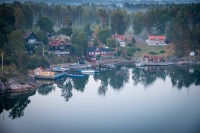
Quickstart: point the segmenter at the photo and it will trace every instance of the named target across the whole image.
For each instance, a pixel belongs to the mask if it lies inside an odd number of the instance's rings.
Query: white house
[[[193,50],[191,53],[190,51],[190,56],[194,56],[195,54],[195,52]]]
[[[121,47],[125,47],[125,35],[120,35],[114,34],[113,33],[112,38],[119,42]]]
[[[165,42],[166,39],[165,36],[149,36],[148,40],[146,40],[146,44],[149,45],[167,45]]]

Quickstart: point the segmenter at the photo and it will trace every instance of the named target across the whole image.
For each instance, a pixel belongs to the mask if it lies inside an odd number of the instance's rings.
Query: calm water
[[[186,68],[166,67],[162,67],[140,68],[130,67],[126,69],[121,69],[120,67],[115,70],[105,70],[96,75],[91,75],[81,79],[75,79],[63,78],[54,82],[52,81],[37,81],[41,86],[35,91],[22,94],[8,94],[0,97],[0,132],[5,133],[62,133],[134,133],[196,133],[200,132],[200,67],[193,68],[185,67]]]

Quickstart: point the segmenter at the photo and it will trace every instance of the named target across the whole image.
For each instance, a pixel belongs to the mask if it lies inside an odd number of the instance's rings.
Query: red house
[[[166,37],[164,36],[149,36],[148,40],[146,40],[146,44],[149,45],[168,45],[165,43]]]
[[[146,54],[145,56],[144,54],[143,61],[144,62],[149,62],[150,60],[150,58],[148,54]]]
[[[114,54],[113,53],[110,49],[102,47],[98,47],[92,46],[93,47],[88,47],[87,50],[86,56],[86,60],[90,62],[96,62],[96,57],[97,55],[101,55],[102,57],[106,56],[110,56]]]

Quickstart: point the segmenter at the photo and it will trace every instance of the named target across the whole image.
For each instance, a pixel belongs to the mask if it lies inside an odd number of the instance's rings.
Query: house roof
[[[154,40],[158,39],[161,40],[165,40],[165,36],[149,36],[149,40]]]
[[[93,47],[88,47],[87,50],[87,52],[93,52],[97,51],[102,52],[102,51],[106,52],[110,52],[111,50],[107,48],[102,47],[98,47],[92,46]]]
[[[113,40],[114,39],[117,39],[119,41],[125,41],[125,35],[114,35],[116,34],[112,35]]]
[[[49,44],[52,46],[58,46],[62,43],[61,42],[65,45],[67,44],[63,41],[61,40],[54,40]]]
[[[23,39],[28,39],[31,34],[34,34],[34,36],[36,35],[32,32],[29,31],[25,32],[25,33],[23,37]]]
[[[35,69],[36,70],[34,71],[39,70],[43,72],[45,72],[45,71],[42,67],[39,67]]]
[[[145,54],[143,58],[147,58],[145,57],[150,58],[148,54]]]

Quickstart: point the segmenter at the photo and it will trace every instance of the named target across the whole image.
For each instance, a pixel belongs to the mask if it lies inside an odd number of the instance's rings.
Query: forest
[[[24,70],[30,65],[29,62],[34,58],[27,55],[23,40],[23,34],[26,31],[33,31],[45,45],[48,45],[47,32],[51,35],[56,35],[61,33],[70,36],[72,36],[72,43],[82,42],[87,43],[86,38],[87,36],[91,36],[92,33],[96,33],[100,42],[106,43],[106,39],[110,38],[111,34],[126,34],[127,30],[131,29],[134,35],[141,35],[145,36],[152,35],[165,35],[167,39],[167,42],[175,45],[175,56],[180,57],[187,56],[190,51],[200,52],[200,3],[191,4],[135,4],[125,3],[120,7],[114,4],[105,5],[88,3],[79,5],[55,4],[51,4],[32,2],[31,1],[22,3],[16,1],[12,3],[2,3],[0,6],[0,53],[4,53],[5,61],[4,61],[6,65],[13,64],[17,66],[17,68]],[[34,61],[42,62],[48,62],[47,59],[38,54]],[[79,46],[74,47],[74,54],[80,50],[80,47],[83,55],[86,45],[85,43],[84,45],[79,47]],[[82,40],[73,39],[74,35],[81,35]],[[45,21],[45,24],[39,23]],[[95,39],[94,44],[98,41]],[[80,56],[80,53],[76,54]]]

